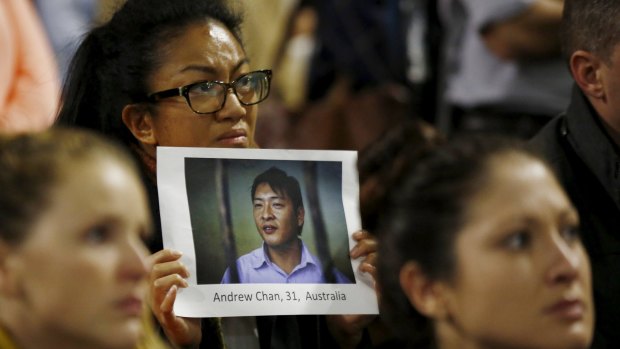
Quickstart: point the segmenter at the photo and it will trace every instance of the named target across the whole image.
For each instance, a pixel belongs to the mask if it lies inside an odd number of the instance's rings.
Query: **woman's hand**
[[[368,272],[376,281],[377,274],[376,276],[377,245],[377,239],[365,230],[361,230],[354,233],[352,236],[357,243],[350,252],[350,257],[354,259],[362,257],[363,259],[360,264],[359,269],[362,272]]]
[[[331,315],[326,317],[327,325],[332,335],[339,344],[341,348],[355,348],[362,339],[363,331],[376,317],[376,315],[370,315],[356,314],[354,315]],[[365,230],[361,230],[354,233],[352,236],[357,243],[350,252],[351,259],[363,258],[358,269],[362,272],[368,272],[376,281],[377,239]]]
[[[169,340],[175,345],[180,346],[189,346],[198,345],[201,340],[201,319],[197,318],[188,318],[178,317],[173,313],[173,308],[177,293],[179,287],[186,288],[188,284],[185,278],[189,277],[189,273],[187,269],[179,260],[182,255],[180,252],[164,249],[154,254],[150,257],[153,266],[151,270],[149,281],[149,299],[151,308]]]

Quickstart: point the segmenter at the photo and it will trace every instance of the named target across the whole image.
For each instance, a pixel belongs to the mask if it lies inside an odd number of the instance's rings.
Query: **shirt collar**
[[[310,253],[307,247],[304,242],[300,238],[301,246],[301,258],[300,262],[295,269],[304,267],[309,264],[316,265],[318,266],[319,264],[315,257]],[[253,261],[252,266],[254,269],[258,269],[265,265],[272,265],[267,252],[267,246],[263,241],[261,251]]]

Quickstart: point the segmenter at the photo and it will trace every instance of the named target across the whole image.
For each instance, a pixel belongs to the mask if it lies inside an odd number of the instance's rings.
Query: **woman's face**
[[[543,164],[523,155],[512,154],[491,159],[491,174],[483,189],[470,200],[465,218],[466,224],[457,236],[455,248],[457,261],[454,277],[447,287],[447,306],[450,318],[463,335],[480,347],[513,348],[587,348],[591,340],[593,328],[593,305],[591,293],[591,279],[589,261],[578,236],[578,215],[555,179]]]
[[[188,27],[185,32],[163,47],[163,64],[150,78],[150,93],[175,88],[202,81],[217,81],[230,82],[250,71],[249,64],[242,47],[229,30],[219,22],[211,20]],[[195,114],[187,104],[185,98],[180,96],[163,99],[154,104],[153,127],[156,145],[167,146],[216,147],[234,147],[245,148],[254,146],[254,136],[257,114],[257,105],[247,106],[242,105],[233,92],[229,90],[223,109],[213,114]]]
[[[135,346],[142,332],[141,316],[146,292],[147,258],[148,252],[141,239],[150,231],[150,220],[145,193],[138,178],[123,165],[113,160],[98,159],[69,165],[64,180],[57,184],[52,193],[49,208],[41,214],[30,234],[11,254],[11,271],[15,281],[16,296],[27,322],[33,328],[32,335],[41,330],[43,336],[57,340],[69,340],[61,347],[69,347],[68,343],[82,343],[82,347],[95,347],[94,343],[102,343],[111,348],[130,348]]]

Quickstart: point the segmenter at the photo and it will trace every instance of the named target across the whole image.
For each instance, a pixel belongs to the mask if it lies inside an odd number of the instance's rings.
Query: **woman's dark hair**
[[[71,129],[53,128],[43,132],[14,135],[0,135],[0,198],[0,240],[13,245],[18,244],[27,237],[29,230],[49,205],[52,191],[55,185],[62,181],[64,174],[74,169],[73,164],[88,161],[100,161],[104,159],[111,159],[119,162],[138,175],[138,169],[132,157],[126,152],[125,148],[89,131]]]
[[[57,122],[61,125],[73,125],[96,130],[117,138],[127,145],[137,142],[122,121],[121,117],[122,109],[128,104],[144,102],[148,93],[147,82],[150,75],[161,65],[166,45],[179,37],[188,26],[208,20],[216,20],[223,24],[241,43],[240,30],[241,18],[230,10],[222,0],[128,0],[113,16],[107,23],[93,29],[88,33],[79,47],[71,63],[68,76],[63,91],[64,104],[61,108]]]
[[[457,234],[463,226],[467,206],[473,195],[483,187],[490,173],[490,159],[514,152],[539,159],[514,140],[487,138],[466,138],[453,140],[424,153],[409,159],[412,164],[398,183],[393,184],[379,224],[379,245],[378,282],[382,297],[382,312],[396,334],[413,347],[432,347],[434,339],[432,322],[416,310],[402,291],[398,273],[407,261],[416,261],[428,278],[435,280],[451,281],[455,268],[454,244]]]
[[[360,183],[360,210],[363,228],[372,233],[376,230],[379,218],[386,203],[388,192],[413,163],[411,160],[444,142],[444,137],[433,127],[421,119],[411,118],[385,131],[377,141],[360,151],[357,165]]]

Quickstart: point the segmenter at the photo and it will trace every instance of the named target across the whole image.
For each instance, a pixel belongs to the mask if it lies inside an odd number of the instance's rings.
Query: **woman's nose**
[[[148,255],[148,251],[141,239],[135,239],[138,241],[131,241],[127,242],[125,247],[122,250],[123,255],[122,262],[122,274],[123,278],[135,280],[141,280],[147,275],[150,270],[150,264],[147,257]]]
[[[246,116],[247,112],[246,108],[242,105],[233,89],[229,88],[226,92],[226,97],[224,105],[222,109],[215,114],[215,118],[220,121],[225,121],[223,120],[230,119],[236,121]]]
[[[579,271],[583,263],[587,263],[582,259],[586,258],[581,245],[580,241],[567,241],[561,237],[553,238],[551,249],[549,253],[552,257],[552,263],[547,276],[547,280],[550,284],[565,283],[569,283],[575,280],[579,275]]]

